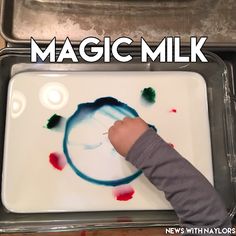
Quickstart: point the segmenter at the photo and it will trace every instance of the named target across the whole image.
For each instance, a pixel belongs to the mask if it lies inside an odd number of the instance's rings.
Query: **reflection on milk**
[[[66,87],[62,84],[57,82],[50,82],[52,83],[47,83],[40,89],[39,96],[42,105],[49,109],[56,110],[60,109],[66,105],[68,101],[69,97],[69,94]]]
[[[24,110],[26,106],[26,99],[24,95],[20,91],[14,90],[12,95],[11,104],[11,114],[13,118],[16,118],[20,116]]]

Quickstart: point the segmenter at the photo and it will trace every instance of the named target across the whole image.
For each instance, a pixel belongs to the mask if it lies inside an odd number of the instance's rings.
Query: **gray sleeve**
[[[220,198],[213,187],[203,175],[184,158],[173,148],[162,139],[153,129],[149,128],[135,143],[132,147],[127,156],[127,160],[133,164],[137,168],[142,170],[144,174],[158,189],[163,191],[167,200],[170,202],[181,222],[184,227],[217,227],[222,228],[231,226],[230,220],[228,216],[224,205]]]

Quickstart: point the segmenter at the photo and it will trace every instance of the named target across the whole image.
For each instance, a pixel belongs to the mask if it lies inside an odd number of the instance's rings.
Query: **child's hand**
[[[125,157],[126,157],[129,151],[132,146],[143,133],[148,129],[148,125],[140,118],[131,118],[127,117],[120,121],[116,121],[113,126],[109,129],[108,133],[108,137],[111,143],[119,154]]]

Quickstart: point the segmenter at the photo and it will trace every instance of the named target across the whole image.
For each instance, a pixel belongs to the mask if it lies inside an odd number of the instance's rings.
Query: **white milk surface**
[[[15,75],[11,80],[9,87],[7,110],[2,191],[2,201],[8,210],[21,213],[48,212],[135,210],[152,210],[171,209],[170,204],[166,201],[163,193],[158,190],[142,175],[129,184],[136,190],[133,199],[125,202],[116,200],[112,193],[114,188],[90,183],[76,175],[68,163],[62,171],[56,170],[49,162],[49,153],[54,152],[64,153],[62,143],[65,130],[57,131],[44,128],[49,118],[56,113],[68,119],[75,111],[79,103],[92,102],[98,98],[111,96],[135,109],[145,121],[156,126],[159,134],[168,142],[174,144],[175,148],[199,170],[213,184],[212,162],[206,88],[205,82],[200,74],[189,72],[63,72],[26,72]],[[107,144],[106,148],[102,146],[94,150],[82,150],[80,146],[77,150],[76,143],[72,145],[72,153],[77,167],[87,174],[95,178],[109,180],[121,178],[134,173],[135,168],[122,157],[117,155],[111,156],[112,148],[108,142],[106,135],[100,135],[100,131],[90,129],[83,138],[87,139],[88,133],[97,142],[100,138]],[[148,105],[141,100],[141,91],[148,87],[153,87],[156,91],[156,103]],[[108,121],[104,132],[108,129],[111,121]],[[176,113],[170,112],[172,108],[177,109]],[[74,137],[76,141],[76,132]]]

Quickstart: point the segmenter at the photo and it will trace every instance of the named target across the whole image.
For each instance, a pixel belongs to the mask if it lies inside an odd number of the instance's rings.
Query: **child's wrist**
[[[157,137],[156,131],[151,128],[148,128],[136,141],[132,146],[128,152],[126,158],[126,160],[130,162],[136,166],[137,165],[133,163],[138,163],[140,158],[141,160],[142,158],[142,156],[146,154],[145,153],[146,150],[151,148],[158,140],[157,141],[158,137],[161,141],[161,139],[158,135]]]

